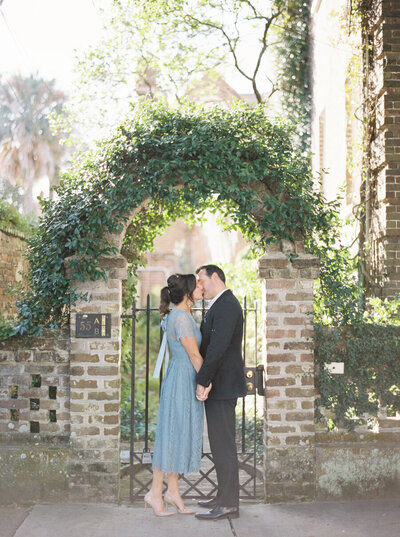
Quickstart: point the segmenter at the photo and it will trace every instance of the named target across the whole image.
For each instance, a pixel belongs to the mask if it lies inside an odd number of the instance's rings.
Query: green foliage
[[[146,312],[138,312],[135,324],[135,442],[143,440],[144,432],[146,397],[146,341],[147,325]],[[132,319],[124,319],[122,326],[121,365],[122,392],[121,397],[121,435],[123,440],[129,440],[130,436],[131,386],[132,358]],[[158,312],[150,312],[149,323],[149,405],[148,413],[149,417],[149,440],[154,440],[158,405],[159,381],[152,376],[158,354],[160,343],[160,317]]]
[[[129,394],[125,397],[121,398],[121,423],[120,427],[121,433],[121,441],[129,441],[131,433],[131,399]],[[145,407],[141,398],[135,402],[134,416],[135,424],[135,434],[134,441],[137,442],[143,441],[145,434]],[[148,437],[149,441],[154,441],[155,437],[155,429],[156,427],[154,421],[154,414],[150,416],[150,421],[148,433]]]
[[[243,446],[243,427],[244,429],[244,450],[250,452],[255,446],[257,464],[262,464],[263,458],[263,409],[262,407],[263,403],[262,398],[256,395],[258,402],[258,406],[256,410],[254,409],[253,396],[243,399],[239,399],[236,409],[236,442],[239,452]],[[245,400],[245,415],[243,421],[243,400]]]
[[[329,427],[344,425],[351,430],[358,424],[365,422],[366,417],[376,417],[380,407],[386,406],[390,414],[400,410],[400,363],[399,359],[400,343],[400,333],[398,327],[363,323],[352,326],[331,328],[315,325],[316,342],[315,359],[317,371],[316,386],[321,396],[317,400],[317,418],[322,419],[320,408],[324,407],[333,411]],[[344,362],[344,374],[331,374],[324,365],[331,362]]]
[[[343,227],[337,216],[332,213],[330,233],[320,233],[317,240],[307,243],[308,250],[320,258],[320,277],[316,286],[314,301],[314,326],[316,386],[321,397],[317,399],[317,418],[322,419],[321,408],[331,410],[328,422],[328,427],[344,426],[351,430],[368,417],[370,424],[377,415],[380,406],[387,406],[390,413],[400,408],[400,395],[399,386],[400,370],[398,357],[399,353],[399,332],[395,325],[400,324],[400,297],[391,301],[374,298],[364,299],[364,292],[359,279],[359,257],[351,255],[349,248],[342,245]],[[331,374],[324,365],[331,362],[344,362],[345,374]]]
[[[392,326],[396,326],[400,325],[400,295],[391,300],[385,299],[383,300],[377,297],[367,299],[367,308],[364,314],[364,320],[369,323],[384,325],[389,324]]]
[[[15,330],[12,323],[11,322],[0,315],[0,341],[6,340],[7,339],[14,335],[15,335]]]
[[[22,233],[27,236],[31,233],[34,226],[34,219],[30,216],[26,216],[21,214],[15,206],[8,202],[4,197],[0,197],[0,227],[6,228],[11,228],[16,230]]]
[[[314,318],[317,323],[333,326],[344,325],[362,320],[364,311],[363,290],[359,283],[357,270],[358,266],[358,259],[353,257],[347,248],[340,244],[321,243],[312,248],[313,253],[320,257],[320,277],[315,286],[314,307]]]
[[[129,222],[135,209],[140,209],[133,219],[133,227],[140,232],[128,236],[137,241],[137,253],[149,247],[157,234],[172,220],[184,212],[201,211],[208,207],[222,207],[237,227],[259,247],[280,239],[293,239],[301,235],[308,237],[317,232],[328,231],[332,209],[312,187],[312,178],[308,161],[298,153],[292,143],[293,129],[281,122],[268,120],[262,106],[253,109],[239,104],[228,110],[217,107],[201,108],[189,105],[174,109],[163,103],[148,102],[134,108],[130,117],[118,128],[110,139],[101,143],[96,150],[79,157],[70,171],[63,177],[55,199],[42,201],[43,214],[37,230],[29,240],[28,259],[31,265],[28,277],[29,290],[22,293],[18,304],[18,333],[38,334],[43,326],[60,326],[67,318],[70,305],[78,299],[78,295],[66,277],[64,259],[74,256],[70,263],[72,280],[107,278],[105,271],[97,266],[100,256],[115,254],[116,250],[107,240],[107,233],[122,233],[124,223]],[[131,264],[140,264],[138,254]],[[141,225],[146,220],[149,226]]]
[[[329,226],[313,236],[306,238],[305,245],[308,252],[316,256],[320,261],[320,275],[315,287],[314,304],[314,319],[316,323],[333,326],[352,324],[358,321],[362,321],[365,307],[362,288],[358,276],[359,259],[357,255],[352,255],[349,248],[343,244],[344,229],[342,221],[340,220],[339,207],[340,200],[338,198],[332,205],[333,210],[329,213],[330,221]]]
[[[300,147],[305,151],[309,151],[311,140],[311,98],[310,65],[309,57],[310,51],[309,39],[310,23],[310,2],[306,0],[289,0],[286,4],[286,9],[275,28],[279,42],[274,50],[276,58],[276,65],[280,90],[280,103],[287,117],[298,124],[299,131],[298,135]]]
[[[256,251],[249,251],[240,259],[236,262],[222,265],[221,267],[224,271],[227,279],[226,283],[233,291],[242,304],[245,297],[247,298],[247,304],[251,307],[253,307],[255,303],[261,301],[261,289],[260,280],[257,276],[257,268],[260,252]]]
[[[126,113],[128,104],[144,98],[157,99],[168,94],[168,100],[180,102],[185,98],[196,100],[220,95],[218,81],[234,73],[249,85],[246,93],[253,92],[258,103],[268,102],[276,92],[290,119],[294,119],[306,133],[302,138],[309,136],[309,105],[308,60],[308,2],[297,0],[196,0],[149,0],[145,2],[133,0],[96,1],[103,21],[103,30],[100,42],[90,48],[76,62],[77,81],[69,109],[82,132],[101,126],[108,129],[115,126]],[[268,62],[276,48],[280,50],[276,68],[271,78]]]

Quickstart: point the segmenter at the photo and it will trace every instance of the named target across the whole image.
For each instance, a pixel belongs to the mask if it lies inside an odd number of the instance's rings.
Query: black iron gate
[[[130,485],[130,501],[143,497],[151,486],[152,476],[152,446],[156,417],[155,407],[157,407],[164,371],[161,370],[160,379],[151,379],[162,335],[159,325],[159,309],[151,307],[149,294],[146,307],[138,309],[133,302],[131,313],[122,315],[122,319],[131,320],[131,399],[129,464],[122,468],[125,476],[129,471]],[[237,443],[239,463],[240,499],[253,499],[262,494],[262,412],[260,417],[257,412],[263,408],[258,396],[263,394],[263,366],[258,364],[257,304],[253,307],[249,308],[245,297],[243,305],[244,323],[243,354],[248,394],[239,400],[237,410]],[[180,489],[183,498],[204,498],[214,495],[217,489],[216,475],[210,450],[205,439],[202,456],[202,467],[199,473],[180,477]],[[199,323],[207,311],[203,304],[203,308],[192,308],[193,312]]]

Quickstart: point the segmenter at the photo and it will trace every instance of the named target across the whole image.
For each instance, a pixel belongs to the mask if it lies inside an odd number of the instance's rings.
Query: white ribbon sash
[[[169,359],[169,350],[167,342],[167,334],[165,330],[164,333],[161,344],[159,352],[156,363],[155,369],[153,374],[153,378],[159,378],[162,365],[165,359],[165,371],[167,370]]]

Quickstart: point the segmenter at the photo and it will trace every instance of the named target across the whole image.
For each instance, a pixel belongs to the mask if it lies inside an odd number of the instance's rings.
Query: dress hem
[[[166,469],[164,468],[159,465],[152,465],[152,469],[158,470],[167,474],[169,473],[173,473],[182,475],[186,475],[194,473],[198,473],[200,471],[200,467],[195,468],[191,468],[188,470],[183,470],[185,471],[174,469]]]

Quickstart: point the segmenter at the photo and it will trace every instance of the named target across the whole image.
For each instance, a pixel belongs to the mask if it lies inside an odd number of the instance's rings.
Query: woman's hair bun
[[[180,274],[174,273],[167,280],[167,285],[161,289],[160,298],[160,312],[163,316],[170,311],[169,307],[171,302],[174,304],[179,304],[183,300],[186,294],[193,301],[193,293],[196,287],[196,278],[194,274]]]

